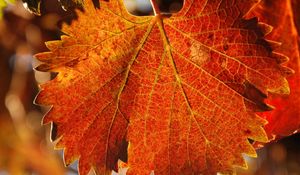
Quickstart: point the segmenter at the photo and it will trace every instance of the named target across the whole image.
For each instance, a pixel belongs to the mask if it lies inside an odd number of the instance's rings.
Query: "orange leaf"
[[[300,112],[299,108],[300,104],[300,63],[299,46],[298,41],[299,35],[295,24],[296,18],[300,17],[300,15],[297,16],[296,10],[293,11],[293,5],[297,10],[297,5],[300,6],[300,3],[296,4],[297,0],[292,3],[292,0],[271,1],[267,0],[263,0],[259,5],[252,10],[250,16],[258,16],[261,22],[265,22],[275,27],[272,33],[266,38],[282,42],[282,46],[275,50],[289,56],[290,60],[287,65],[287,66],[292,68],[296,72],[292,76],[288,77],[289,85],[290,83],[291,92],[290,96],[280,97],[273,95],[271,97],[267,102],[276,107],[276,109],[270,112],[266,112],[262,114],[269,122],[265,127],[269,137],[280,137],[289,135],[300,130]]]
[[[268,92],[283,94],[289,94],[288,84],[284,76],[291,73],[290,70],[277,64],[287,59],[283,55],[272,52],[272,46],[277,43],[264,41],[264,35],[270,31],[269,26],[257,22],[257,18],[246,20],[242,18],[257,1],[253,0],[230,1],[212,0],[185,1],[182,10],[170,17],[164,16],[156,9],[156,16],[136,17],[127,13],[122,0],[101,1],[99,10],[94,8],[91,1],[85,1],[86,13],[78,12],[79,18],[69,26],[64,26],[62,30],[65,34],[60,41],[54,41],[46,43],[50,51],[36,56],[42,63],[36,70],[58,72],[56,78],[41,86],[41,91],[36,100],[37,104],[52,105],[51,109],[44,119],[44,123],[53,122],[57,128],[58,148],[65,148],[65,161],[67,165],[79,158],[79,174],[87,174],[92,167],[99,174],[109,174],[116,166],[119,158],[126,161],[124,154],[128,151],[128,174],[148,175],[153,169],[156,174],[210,174],[218,172],[232,172],[233,166],[246,166],[241,153],[256,157],[256,153],[247,138],[266,143],[267,139],[263,127],[265,121],[254,112],[270,109],[263,101]]]

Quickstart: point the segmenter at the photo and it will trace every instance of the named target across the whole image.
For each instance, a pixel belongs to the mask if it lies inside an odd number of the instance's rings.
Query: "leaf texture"
[[[300,6],[300,2],[298,1],[287,0],[277,1],[264,0],[253,9],[249,15],[250,16],[255,16],[259,17],[261,21],[270,24],[274,26],[274,30],[266,37],[269,39],[278,41],[282,42],[282,46],[275,50],[286,55],[291,59],[287,64],[288,67],[292,68],[296,73],[289,77],[288,78],[291,90],[290,96],[280,97],[273,95],[267,101],[277,109],[269,112],[264,112],[262,115],[270,122],[265,127],[267,134],[268,132],[269,137],[274,139],[289,135],[299,131],[300,127],[300,112],[299,108],[300,104],[300,57],[299,53],[300,49],[299,44],[300,40],[299,34],[297,30],[296,21],[300,16],[297,12],[297,10]],[[298,30],[300,31],[300,27]]]
[[[67,165],[79,158],[79,174],[87,174],[92,167],[97,174],[109,174],[116,166],[118,159],[126,160],[126,152],[128,155],[128,174],[149,175],[153,169],[155,174],[196,174],[233,173],[233,166],[246,167],[242,153],[252,156],[257,154],[247,139],[263,142],[268,141],[263,128],[265,121],[254,112],[270,109],[263,101],[268,93],[289,94],[289,88],[285,76],[292,71],[280,65],[285,56],[272,52],[272,43],[263,39],[270,29],[267,25],[259,23],[256,18],[246,20],[242,18],[257,1],[251,0],[228,1],[224,0],[186,0],[181,11],[167,18],[162,15],[139,17],[130,15],[126,10],[122,0],[112,0],[108,2],[100,1],[100,9],[95,9],[91,1],[85,1],[85,12],[78,12],[78,19],[69,26],[65,25],[62,30],[65,34],[60,41],[53,41],[45,43],[51,51],[35,55],[43,63],[35,69],[42,71],[58,72],[54,79],[42,85],[35,102],[44,105],[52,105],[51,109],[44,118],[43,123],[53,122],[56,129],[57,148],[64,148],[65,161]]]

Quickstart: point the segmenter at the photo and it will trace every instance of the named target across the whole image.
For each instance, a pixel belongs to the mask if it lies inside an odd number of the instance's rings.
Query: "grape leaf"
[[[212,174],[217,172],[228,173],[233,172],[233,166],[247,167],[241,153],[253,156],[257,154],[247,139],[263,142],[267,142],[267,138],[263,128],[265,121],[254,112],[270,109],[263,101],[269,93],[288,94],[289,88],[285,76],[291,74],[291,70],[280,65],[287,57],[273,52],[274,42],[264,40],[264,35],[270,32],[270,26],[258,22],[256,18],[246,20],[242,18],[256,2],[255,0],[224,1],[198,0],[200,1],[185,0],[182,10],[168,18],[156,10],[155,16],[138,17],[130,15],[126,10],[122,0],[111,0],[107,2],[100,1],[100,9],[95,9],[91,1],[85,1],[85,12],[78,12],[78,19],[69,26],[65,25],[62,30],[65,34],[60,41],[53,41],[45,43],[51,51],[35,55],[43,63],[35,69],[42,71],[58,72],[54,79],[40,86],[41,90],[36,99],[36,103],[43,105],[52,105],[51,109],[42,120],[44,124],[52,122],[55,129],[54,138],[58,139],[56,148],[64,148],[65,162],[68,165],[79,158],[79,174],[87,174],[92,167],[97,174],[109,174],[116,166],[118,159],[126,161],[128,152],[128,174],[148,175],[153,169],[156,174]]]
[[[280,137],[289,135],[300,130],[300,112],[299,108],[300,104],[300,65],[299,44],[298,40],[299,36],[295,22],[297,16],[300,17],[300,15],[296,13],[296,7],[294,11],[292,6],[297,7],[297,1],[299,6],[300,4],[298,0],[293,3],[289,0],[275,1],[263,0],[260,4],[253,9],[249,15],[250,16],[255,16],[259,17],[262,22],[265,22],[274,26],[274,30],[266,37],[269,39],[278,41],[282,42],[282,46],[275,50],[289,56],[290,60],[287,65],[292,68],[296,73],[288,78],[291,90],[291,95],[284,97],[272,96],[266,101],[277,108],[269,112],[265,112],[262,114],[269,122],[265,127],[266,131],[270,138]]]

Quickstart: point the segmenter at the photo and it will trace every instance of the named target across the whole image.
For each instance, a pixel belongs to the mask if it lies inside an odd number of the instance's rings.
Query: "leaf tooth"
[[[64,149],[65,146],[61,143],[62,137],[60,137],[60,139],[59,137],[57,141],[56,139],[56,142],[54,146],[55,151],[56,150],[59,150]]]
[[[252,84],[246,81],[244,84],[246,88],[243,96],[250,100],[252,102],[248,103],[247,102],[248,107],[249,107],[255,111],[256,112],[269,111],[275,108],[265,103],[264,101],[267,97],[267,95],[268,94],[264,93]]]
[[[263,118],[258,115],[257,114],[255,119],[260,125],[264,125],[263,126],[268,124],[268,121],[267,120]],[[269,105],[270,107],[275,108],[273,106]]]
[[[53,114],[52,116],[53,111],[52,113],[53,110],[52,109],[48,112],[47,113],[42,120],[42,124],[44,125],[52,122],[53,120],[53,116],[52,118]]]
[[[246,162],[242,155],[237,155],[233,163],[235,165],[233,166],[239,167],[245,169],[249,168],[248,167]]]
[[[39,53],[34,55],[35,58],[40,61],[44,62],[48,60],[52,60],[51,59],[52,52],[42,52],[44,53]]]
[[[250,144],[248,140],[247,140],[240,145],[241,149],[242,150],[244,151],[242,152],[248,156],[253,157],[257,157],[257,155],[256,151],[252,145]]]
[[[257,108],[256,112],[262,112],[271,111],[275,109],[275,107],[271,105],[265,103],[264,103],[257,104],[258,108]]]
[[[66,147],[64,150],[64,162],[66,166],[69,166],[70,165],[77,160],[78,160],[79,156],[75,154],[73,153],[75,152],[69,151]],[[58,142],[56,146],[58,146],[58,148],[65,147],[64,143],[62,143],[63,138],[59,141],[61,142]]]
[[[269,47],[273,50],[274,50],[278,49],[281,45],[281,43],[276,41],[270,40],[265,39],[266,43],[267,41],[268,47]]]
[[[256,114],[252,114],[254,115],[249,116],[247,123],[249,123],[249,126],[243,131],[245,136],[250,139],[256,141],[260,142],[264,142],[264,143],[269,141],[266,133],[263,127],[263,126],[267,124],[267,121],[258,115]],[[247,143],[251,144],[248,142],[247,142]]]
[[[267,35],[272,32],[273,28],[273,26],[267,24],[262,22],[258,22],[258,27],[264,35]]]
[[[290,93],[290,89],[289,84],[287,80],[287,79],[284,78],[282,81],[282,86],[279,87],[274,89],[268,89],[269,92],[276,94],[285,95],[289,95]],[[280,68],[283,74],[284,73],[291,73],[291,69],[290,69],[286,67],[282,67]]]
[[[51,69],[52,71],[52,69],[51,65],[47,64],[42,64],[38,66],[35,68],[35,70],[43,72],[49,72]]]
[[[42,121],[43,126],[44,125],[50,123],[51,121],[49,118],[49,117],[44,116],[43,120]]]
[[[281,66],[281,73],[282,71],[283,75],[288,76],[290,76],[294,74],[296,72],[294,70],[288,67],[283,66],[282,68]]]
[[[62,45],[62,41],[58,40],[53,40],[55,41],[49,41],[45,42],[46,47],[50,50],[53,50],[61,46]]]
[[[33,103],[36,105],[44,105],[41,100],[41,97],[39,96],[43,96],[39,94],[43,93],[43,91],[39,91],[36,97],[35,98]]]
[[[263,143],[268,142],[268,140],[265,130],[264,131],[263,127],[251,127],[251,130],[248,137],[251,139],[256,140],[254,141],[265,142]]]
[[[289,57],[285,55],[275,52],[273,52],[272,55],[272,57],[276,59],[279,64],[285,63],[289,61]]]

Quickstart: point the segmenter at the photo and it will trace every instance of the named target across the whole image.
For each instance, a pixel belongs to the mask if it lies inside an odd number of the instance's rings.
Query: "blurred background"
[[[52,175],[77,174],[76,163],[68,168],[64,167],[62,151],[53,150],[53,143],[50,142],[50,125],[42,126],[41,122],[43,115],[47,112],[48,108],[42,108],[33,104],[34,98],[38,92],[38,88],[37,84],[45,82],[49,80],[54,76],[49,73],[36,72],[32,68],[39,64],[32,56],[39,52],[47,51],[44,42],[50,40],[55,40],[59,39],[61,34],[58,27],[64,22],[69,23],[77,17],[72,9],[67,11],[63,10],[58,2],[51,0],[43,0],[41,6],[41,16],[36,16],[28,12],[24,7],[22,1],[16,1],[15,4],[9,4],[3,11],[3,16],[0,20],[0,175],[29,175],[33,174],[42,175]],[[259,156],[255,159],[246,157],[249,165],[249,170],[238,170],[236,174],[245,175],[300,175],[300,135],[297,134],[268,145],[264,148],[257,151]],[[148,0],[125,0],[126,7],[132,14],[139,15],[152,15],[152,9]],[[164,0],[159,2],[161,10],[165,12],[174,12],[179,11],[182,5],[182,0]]]

